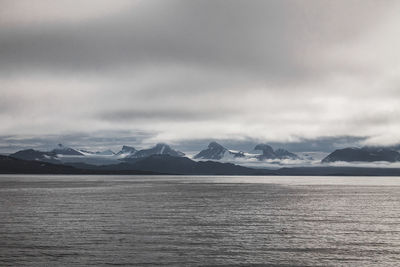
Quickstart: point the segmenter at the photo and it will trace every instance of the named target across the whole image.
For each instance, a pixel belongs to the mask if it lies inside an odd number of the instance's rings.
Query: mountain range
[[[141,175],[150,175],[163,174],[158,172],[144,171],[131,169],[125,170],[108,169],[93,168],[77,168],[73,166],[52,163],[34,160],[26,160],[18,159],[8,156],[0,156],[0,174],[118,174]]]
[[[155,155],[169,155],[175,157],[183,157],[186,153],[173,149],[168,145],[163,143],[159,143],[154,146],[149,148],[139,150],[131,146],[124,145],[120,151],[116,153],[110,150],[98,151],[94,152],[82,149],[76,149],[59,144],[53,149],[49,151],[40,151],[32,149],[21,150],[9,155],[12,157],[25,160],[34,160],[52,163],[83,163],[97,165],[115,164],[124,161],[130,161]],[[249,152],[240,151],[229,149],[216,142],[211,142],[207,147],[193,156],[193,160],[210,160],[224,162],[240,163],[242,164],[249,160],[263,162],[278,162],[282,160],[303,161],[316,161],[307,154],[298,155],[282,148],[274,150],[269,144],[258,144]],[[321,163],[326,164],[337,162],[400,162],[400,154],[395,147],[350,147],[348,148],[338,149],[321,159]]]
[[[99,166],[80,163],[70,165],[56,164],[38,161],[31,161],[18,159],[8,156],[0,156],[0,174],[83,174],[87,175],[92,174],[107,174],[130,175],[157,175],[162,174],[185,175],[272,175],[283,176],[287,175],[314,176],[400,176],[400,168],[371,168],[349,167],[313,167],[291,168],[282,168],[275,170],[249,168],[229,163],[224,163],[212,161],[194,161],[185,157],[175,157],[168,155],[154,155],[144,158],[139,158],[131,162],[123,162],[113,165],[107,165]]]
[[[254,151],[256,153],[246,153],[242,151],[238,151],[230,150],[221,145],[216,142],[211,142],[206,149],[203,150],[194,156],[194,159],[199,159],[222,160],[228,160],[236,158],[257,159],[261,161],[269,159],[290,159],[295,160],[301,158],[295,154],[281,148],[276,150],[275,150],[270,146],[266,144],[259,144],[255,146]],[[262,153],[257,153],[258,150]]]
[[[101,165],[114,164],[123,161],[133,161],[137,159],[148,157],[152,155],[169,155],[175,157],[182,157],[186,155],[183,152],[173,149],[167,144],[159,143],[152,147],[139,150],[131,146],[124,145],[120,151],[116,153],[110,150],[100,151],[94,152],[81,149],[75,149],[58,144],[57,147],[49,151],[41,151],[30,149],[22,150],[9,155],[12,157],[25,160],[34,160],[52,163],[83,163],[97,165]],[[264,144],[257,145],[252,152],[237,151],[228,149],[216,142],[211,142],[206,149],[201,151],[192,158],[196,160],[215,160],[223,162],[234,162],[238,159],[246,160],[253,159],[260,161],[278,159],[290,159],[295,160],[300,158],[299,156],[286,150],[282,149],[273,150],[271,146]]]
[[[336,150],[322,159],[318,165],[300,167],[295,165],[295,168],[276,168],[289,162],[300,162],[311,159],[305,159],[301,156],[281,148],[275,150],[267,144],[257,144],[252,151],[246,152],[229,149],[216,142],[211,142],[207,147],[194,155],[192,159],[185,156],[183,152],[173,149],[169,145],[161,143],[149,148],[139,150],[131,146],[124,145],[120,151],[116,153],[110,150],[98,151],[94,152],[86,150],[67,147],[60,144],[50,151],[40,151],[32,149],[25,149],[3,157],[0,166],[0,173],[19,173],[16,166],[20,166],[22,173],[50,173],[103,173],[107,174],[114,173],[123,174],[127,173],[156,174],[198,174],[202,175],[211,174],[240,175],[275,175],[305,173],[312,175],[355,174],[357,169],[337,169],[329,164],[337,162],[400,162],[400,153],[392,147],[375,147],[345,148]],[[257,165],[257,162],[278,163],[274,170],[268,169],[263,165]],[[363,173],[368,173],[371,169],[366,168]],[[247,161],[254,165],[246,165]],[[381,174],[382,171],[375,171]],[[281,160],[284,164],[280,164]]]
[[[22,150],[9,155],[14,158],[25,160],[33,160],[54,163],[83,163],[97,165],[114,164],[122,161],[126,161],[140,158],[144,158],[153,155],[168,155],[176,157],[184,156],[185,154],[179,151],[172,149],[169,145],[160,143],[151,148],[138,150],[130,146],[123,146],[119,152],[115,153],[113,151],[109,150],[95,152],[67,147],[60,144],[54,149],[50,151],[41,151],[30,149]]]

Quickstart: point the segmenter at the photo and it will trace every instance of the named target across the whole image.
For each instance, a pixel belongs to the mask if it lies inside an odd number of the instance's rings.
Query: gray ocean
[[[1,175],[0,180],[0,266],[106,266],[110,265],[131,266],[213,266],[217,265],[234,266],[271,265],[294,266],[400,266],[400,177],[268,177],[158,176],[67,176]]]

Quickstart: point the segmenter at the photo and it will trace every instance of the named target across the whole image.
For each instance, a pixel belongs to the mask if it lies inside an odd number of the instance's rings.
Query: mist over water
[[[0,266],[13,266],[154,265],[188,266],[205,265],[249,265],[256,264],[324,266],[328,265],[375,266],[396,266],[400,260],[400,178],[372,177],[243,177],[176,176],[34,176],[1,175],[0,183]]]

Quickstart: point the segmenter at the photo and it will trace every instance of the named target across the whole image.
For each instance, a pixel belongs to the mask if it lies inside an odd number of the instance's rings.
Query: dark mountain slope
[[[58,144],[58,146],[50,152],[57,155],[58,154],[62,155],[77,156],[83,156],[83,154],[76,150],[72,148],[63,146],[62,144]]]
[[[133,169],[138,170],[150,171],[162,173],[179,174],[208,175],[246,175],[269,174],[273,174],[273,172],[268,170],[262,170],[249,168],[228,163],[223,163],[211,161],[201,161],[197,162],[185,157],[175,157],[168,155],[153,155],[148,157],[131,162],[114,165],[113,168]],[[107,168],[107,166],[103,166],[103,168]]]
[[[400,176],[400,168],[376,168],[354,167],[299,167],[297,168],[283,168],[276,171],[277,175],[300,176]]]
[[[299,159],[299,157],[295,154],[283,149],[278,149],[274,151],[272,147],[266,144],[257,144],[259,145],[255,146],[254,150],[263,152],[262,153],[262,154],[256,157],[260,160],[273,159]]]
[[[204,159],[219,160],[223,158],[228,154],[233,157],[244,157],[244,153],[242,152],[234,152],[230,151],[226,148],[216,142],[211,142],[206,149],[202,150],[198,154],[194,156],[194,159]]]
[[[55,163],[60,163],[56,156],[56,154],[52,152],[47,152],[39,151],[32,149],[25,149],[27,150],[22,150],[17,152],[10,155],[8,156],[15,158],[23,160],[34,161],[39,161]]]
[[[61,165],[49,163],[47,162],[33,161],[18,159],[12,157],[6,156],[0,156],[0,173],[9,173],[32,174],[77,174],[84,173],[77,169],[70,166]]]
[[[365,147],[361,148],[348,148],[340,149],[336,150],[330,154],[321,161],[322,163],[326,163],[339,161],[350,162],[367,162],[382,161],[393,162],[400,161],[400,153],[396,151],[387,148],[373,147]]]
[[[94,165],[92,169],[81,169],[70,166],[37,161],[32,161],[17,159],[12,157],[6,156],[0,156],[0,174],[133,174],[157,174],[157,173],[145,171],[127,170],[109,170],[105,169],[103,170],[96,169]]]

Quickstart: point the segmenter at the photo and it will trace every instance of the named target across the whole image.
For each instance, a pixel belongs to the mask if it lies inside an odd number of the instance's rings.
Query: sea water
[[[168,265],[172,266],[241,265],[278,265],[335,266],[339,265],[358,266],[398,266],[400,262],[400,177],[314,177],[194,176],[85,176],[51,175],[0,175],[0,266],[47,266]]]

